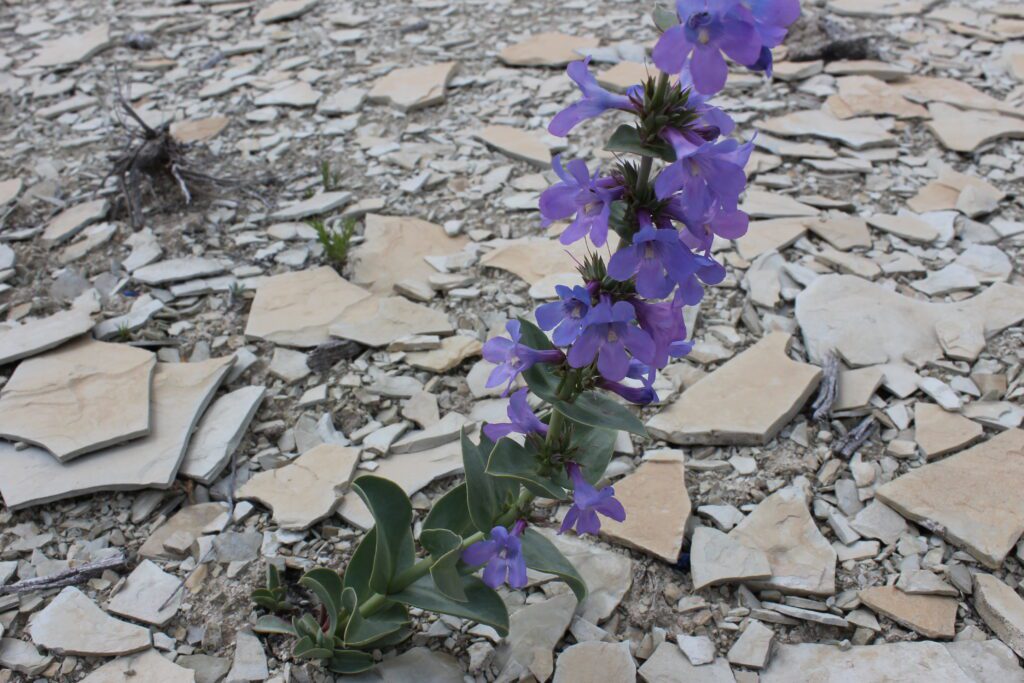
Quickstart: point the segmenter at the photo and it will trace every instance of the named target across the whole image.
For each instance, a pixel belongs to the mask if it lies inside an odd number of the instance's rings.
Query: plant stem
[[[646,195],[649,185],[653,164],[653,158],[646,155],[642,157],[637,184],[636,193],[641,198]],[[661,71],[655,89],[655,101],[662,101],[669,82],[669,75]]]

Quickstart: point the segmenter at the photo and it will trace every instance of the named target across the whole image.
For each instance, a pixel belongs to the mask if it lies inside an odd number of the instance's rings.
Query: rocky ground
[[[248,597],[272,562],[292,581],[315,564],[342,568],[372,518],[346,484],[366,470],[398,481],[421,514],[460,478],[459,430],[504,417],[505,402],[486,387],[480,342],[572,277],[571,258],[539,226],[536,197],[549,184],[552,152],[608,161],[600,145],[616,124],[612,116],[586,125],[567,143],[543,132],[549,118],[576,95],[561,66],[587,52],[608,88],[634,84],[655,34],[643,2],[368,1],[6,2],[0,17],[0,410],[0,681],[327,681],[329,673],[291,657],[288,642],[250,633],[258,611]],[[737,71],[718,103],[757,139],[744,206],[755,220],[744,239],[718,247],[731,275],[689,316],[696,350],[664,373],[660,404],[644,410],[652,441],[621,439],[609,473],[630,517],[606,526],[600,539],[555,538],[587,579],[593,595],[582,605],[559,583],[537,574],[528,591],[506,596],[513,612],[510,638],[456,618],[417,614],[416,634],[361,680],[408,681],[801,681],[1024,681],[1024,498],[1024,276],[1024,165],[1024,3],[903,0],[811,1],[778,57],[774,82]],[[347,219],[357,221],[347,264],[331,261],[308,218],[340,233]],[[534,521],[553,527],[563,511],[546,508]]]

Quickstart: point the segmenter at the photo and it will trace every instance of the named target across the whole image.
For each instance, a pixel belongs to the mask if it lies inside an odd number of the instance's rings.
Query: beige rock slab
[[[928,595],[918,595],[905,593],[894,586],[879,586],[861,590],[858,595],[862,602],[876,612],[893,620],[902,625],[930,638],[952,638],[955,633],[955,624],[958,602],[956,598]]]
[[[993,97],[975,88],[962,79],[920,76],[912,75],[892,85],[906,98],[919,103],[941,103],[963,109],[967,109],[997,112],[1019,116],[1023,115],[1020,109]]]
[[[226,128],[230,121],[226,116],[213,116],[208,118],[177,121],[171,124],[170,133],[175,140],[185,144],[209,140],[216,136]]]
[[[797,201],[788,196],[780,194],[753,189],[748,189],[739,208],[745,212],[753,219],[766,219],[796,217],[818,217],[818,209]]]
[[[729,533],[730,537],[748,547],[762,550],[767,554],[772,573],[772,578],[751,585],[773,588],[789,594],[832,596],[835,592],[835,571],[837,556],[835,551],[816,526],[810,514],[803,494],[795,488],[783,488],[758,504],[757,508]]]
[[[917,217],[909,214],[895,215],[876,214],[866,219],[868,224],[875,228],[894,235],[911,242],[929,244],[939,238],[939,232],[932,225]]]
[[[647,427],[655,437],[679,444],[764,445],[773,439],[780,429],[790,421],[817,387],[822,372],[819,367],[790,360],[786,353],[791,338],[787,333],[778,332],[770,334],[685,390],[677,399],[647,421]]]
[[[1002,683],[1024,683],[1024,668],[1021,667],[1020,662],[1012,650],[997,639],[991,639],[983,641],[965,640],[942,643],[945,648],[965,673],[977,683],[986,683],[990,681],[998,681]]]
[[[836,400],[832,407],[833,411],[838,411],[860,409],[867,406],[871,398],[884,381],[884,370],[876,366],[845,371],[841,371],[838,380],[838,390]]]
[[[0,180],[0,206],[5,205],[18,197],[23,187],[23,181],[19,178],[11,178],[13,179]]]
[[[180,580],[173,575],[163,571],[154,563],[148,559],[143,561],[131,572],[122,588],[108,603],[107,608],[111,613],[160,627],[165,626],[174,616],[178,610],[184,596],[183,592],[178,590]],[[160,608],[165,602],[169,603],[164,609]]]
[[[896,145],[896,137],[874,118],[865,117],[846,119],[837,118],[824,109],[799,111],[761,121],[755,123],[756,127],[772,134],[790,137],[799,136],[810,136],[837,141],[856,150]]]
[[[298,108],[314,107],[321,100],[322,94],[305,81],[285,81],[277,85],[274,89],[255,98],[254,103],[257,107],[274,106],[284,106]]]
[[[370,296],[369,292],[347,281],[327,266],[316,269],[286,273],[267,278],[260,283],[251,307],[245,331],[246,336],[264,339],[284,346],[312,347],[330,340],[329,327],[341,318],[348,307]]]
[[[221,396],[214,401],[203,416],[190,443],[178,474],[211,486],[235,452],[258,408],[266,391],[265,386],[247,386]]]
[[[181,555],[165,547],[164,543],[173,537],[190,537],[192,543],[209,528],[220,529],[227,520],[228,509],[225,503],[210,503],[191,505],[183,508],[151,533],[138,552],[140,556],[153,559],[170,560],[178,560],[183,559]]]
[[[905,361],[920,364],[943,357],[943,351],[935,327],[941,320],[960,319],[966,328],[988,337],[1024,319],[1024,289],[1003,283],[996,283],[977,296],[954,303],[933,303],[909,298],[856,276],[842,275],[827,275],[816,278],[797,298],[795,311],[809,357],[813,362],[821,363],[830,350],[834,350],[851,366],[856,367]]]
[[[699,527],[694,531],[691,543],[690,560],[694,590],[699,590],[705,587],[726,583],[743,582],[754,580],[766,580],[772,577],[772,571],[765,553],[760,550],[747,547],[718,530],[708,527]]]
[[[21,362],[0,394],[0,435],[16,441],[24,441],[46,449],[62,462],[119,443],[147,435],[150,431],[150,389],[157,358],[152,352],[130,346],[83,339],[46,354]]]
[[[574,36],[556,32],[546,32],[534,35],[518,43],[509,46],[500,51],[499,58],[505,63],[512,66],[547,66],[554,67],[565,66],[570,62],[582,59],[582,55],[576,51],[599,46],[599,38]]]
[[[980,573],[974,575],[974,604],[980,616],[996,635],[1019,656],[1024,658],[1024,599],[1013,589],[996,577],[988,574]]]
[[[68,463],[59,463],[47,452],[37,448],[17,450],[11,445],[0,442],[0,467],[11,474],[0,478],[0,490],[8,507],[17,508],[100,491],[133,490],[144,488],[168,488],[173,481],[184,455],[191,432],[232,365],[233,356],[194,363],[158,363],[153,377],[151,407],[151,430],[148,436],[78,458]]]
[[[553,683],[592,683],[597,680],[606,683],[636,683],[636,665],[628,648],[619,643],[592,641],[578,643],[563,650],[557,659]]]
[[[296,18],[304,14],[316,6],[318,0],[279,0],[268,5],[259,11],[254,18],[256,23],[261,24],[269,24],[288,20]]]
[[[458,68],[458,62],[444,62],[431,65],[396,69],[375,81],[368,95],[369,101],[389,104],[403,111],[409,111],[443,103],[446,97],[446,87]]]
[[[872,76],[860,75],[837,78],[838,95],[828,100],[830,110],[841,118],[849,118],[866,115],[891,115],[901,119],[928,118],[929,114],[927,109],[904,98],[898,90],[884,81]],[[832,101],[837,98],[840,99],[839,106]]]
[[[691,512],[691,503],[685,487],[685,465],[681,454],[674,458],[654,459],[642,463],[637,471],[614,483],[615,495],[627,511],[625,520],[621,523],[607,518],[602,518],[601,536],[674,564],[677,560],[682,547],[686,524]]]
[[[1024,119],[989,112],[973,111],[965,111],[940,103],[928,105],[932,118],[926,125],[944,147],[951,150],[961,152],[972,152],[989,142],[1006,138],[1019,139],[1024,138]]]
[[[639,62],[623,61],[598,73],[596,77],[599,84],[609,90],[623,93],[635,85],[641,84],[656,71],[653,66]]]
[[[92,315],[98,308],[98,303],[95,297],[88,293],[75,301],[72,308],[54,314],[48,317],[9,324],[0,323],[0,366],[24,358],[32,356],[60,345],[91,330],[94,324]]]
[[[32,616],[28,626],[28,631],[34,643],[58,655],[106,656],[125,655],[147,649],[152,644],[149,629],[116,619],[108,615],[79,589],[70,586],[64,588],[43,610]]]
[[[284,207],[271,214],[270,219],[280,221],[293,221],[314,216],[325,214],[347,205],[351,199],[351,193],[341,191],[319,193],[309,198]]]
[[[462,471],[461,447],[459,441],[452,441],[435,448],[376,460],[380,467],[372,473],[376,476],[387,478],[399,485],[410,496],[425,487],[435,480],[455,474]],[[338,514],[351,524],[363,529],[367,529],[373,526],[373,518],[368,509],[358,495],[350,492],[344,499],[338,509]]]
[[[632,585],[634,564],[627,553],[606,548],[589,536],[578,537],[570,534],[559,534],[553,529],[539,528],[538,532],[549,539],[578,571],[588,588],[587,598],[576,608],[577,616],[593,624],[600,624],[612,615]],[[550,575],[537,573],[548,579]]]
[[[880,487],[876,493],[877,498],[913,521],[932,524],[944,538],[963,548],[988,567],[996,570],[1024,532],[1024,498],[1019,494],[1024,487],[1024,430],[1010,429],[968,450],[916,469]]]
[[[42,234],[42,240],[50,246],[64,242],[77,234],[85,227],[101,220],[106,216],[109,206],[107,199],[98,199],[77,205],[65,210],[49,221]]]
[[[108,24],[100,24],[82,33],[71,36],[64,36],[43,44],[42,49],[34,58],[24,65],[24,68],[32,68],[41,67],[45,68],[70,66],[87,60],[111,45]]]
[[[349,259],[352,282],[368,289],[375,294],[392,295],[396,283],[408,279],[425,281],[438,271],[423,258],[434,255],[441,256],[461,251],[470,240],[465,236],[449,237],[440,225],[412,217],[369,214],[365,218],[364,241],[351,249]]]
[[[474,337],[456,334],[441,340],[441,348],[428,351],[407,353],[404,360],[410,365],[416,368],[436,373],[443,373],[453,369],[469,358],[479,355],[482,351],[482,343]]]
[[[421,304],[414,303],[400,296],[390,297],[370,297],[354,304],[343,312],[342,316],[328,329],[332,336],[339,337],[377,348],[386,346],[399,338],[427,334],[451,334],[454,330],[445,313]]]
[[[855,253],[843,252],[828,247],[824,247],[813,257],[818,261],[827,265],[843,273],[855,275],[866,279],[873,280],[879,277],[882,273],[881,269],[873,260]]]
[[[519,674],[528,672],[538,681],[549,681],[554,669],[554,658],[553,651],[558,642],[562,639],[573,617],[577,604],[575,596],[571,593],[566,593],[541,602],[524,606],[510,615],[509,634],[495,651],[495,667],[502,672],[498,679],[511,681],[524,678]]]
[[[474,137],[491,147],[514,159],[524,161],[542,169],[547,169],[551,163],[551,151],[541,138],[538,131],[529,131],[505,125],[490,125],[474,133]]]
[[[667,641],[659,645],[652,656],[638,669],[639,678],[646,683],[737,683],[727,660],[723,657],[716,658],[714,662],[694,667],[675,643]]]
[[[566,272],[572,269],[573,257],[582,262],[587,253],[586,240],[580,240],[570,245],[563,245],[556,240],[535,237],[510,240],[497,240],[491,243],[496,245],[495,249],[482,256],[480,260],[481,265],[509,272],[532,285],[541,281],[553,272]]]
[[[983,683],[966,674],[942,644],[930,641],[917,642],[903,642],[841,648],[837,646],[806,643],[777,645],[767,668],[760,672],[760,683],[794,683],[798,681],[821,683],[961,683]]]
[[[162,683],[196,683],[195,671],[174,664],[154,649],[150,649],[141,653],[116,659],[100,667],[79,682],[82,683]]]
[[[981,425],[956,413],[951,413],[935,404],[918,402],[914,409],[915,441],[929,460],[966,447],[983,437],[984,431]]]
[[[820,220],[806,220],[804,224],[806,228],[839,250],[846,251],[859,247],[870,248],[872,244],[871,235],[866,222],[861,218],[853,216],[831,216]]]
[[[780,252],[806,234],[807,229],[803,222],[809,219],[784,218],[775,220],[754,221],[749,224],[747,233],[738,240],[734,241],[738,252],[743,259],[751,260],[768,251],[775,250]]]
[[[282,528],[299,530],[306,529],[333,513],[347,490],[359,459],[359,449],[340,446],[335,444],[322,444],[311,449],[288,464],[273,470],[255,474],[237,492],[238,498],[256,500],[272,509],[274,521]]]

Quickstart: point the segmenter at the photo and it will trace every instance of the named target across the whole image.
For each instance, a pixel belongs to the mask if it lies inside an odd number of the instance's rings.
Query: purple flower
[[[591,176],[585,162],[581,160],[573,160],[563,169],[559,156],[554,156],[552,168],[562,181],[542,192],[539,205],[544,227],[550,225],[553,221],[567,218],[575,213],[575,219],[561,235],[560,240],[563,244],[569,244],[589,235],[595,246],[603,246],[607,239],[611,203],[623,196],[624,189],[616,179],[607,176],[601,177],[597,171]]]
[[[633,303],[638,323],[641,329],[648,333],[654,343],[654,351],[651,366],[658,369],[663,368],[667,365],[669,357],[673,355],[673,344],[681,343],[686,344],[687,331],[682,311],[681,300],[652,303],[634,299]]]
[[[578,337],[583,328],[583,321],[591,306],[591,294],[587,288],[580,286],[576,286],[572,288],[562,285],[556,285],[556,291],[560,300],[538,306],[535,312],[535,316],[541,329],[547,331],[554,329],[552,340],[556,346],[568,346]]]
[[[653,388],[653,384],[656,374],[655,369],[640,362],[635,359],[631,359],[627,378],[641,381],[642,385],[638,387],[610,381],[600,378],[597,382],[597,386],[613,392],[629,402],[640,405],[646,405],[660,400]]]
[[[507,414],[511,422],[505,423],[485,424],[483,431],[487,438],[495,442],[511,433],[547,435],[549,426],[545,424],[532,412],[527,402],[528,388],[522,388],[512,394],[507,410]]]
[[[744,169],[754,146],[752,142],[741,144],[733,138],[714,143],[706,142],[697,146],[680,134],[671,132],[667,134],[678,158],[660,173],[655,182],[655,192],[660,199],[667,199],[681,191],[684,204],[704,206],[709,199],[727,213],[737,210],[739,196],[745,188],[746,180]]]
[[[636,290],[642,296],[654,299],[665,298],[675,286],[675,278],[682,276],[687,267],[684,250],[679,240],[677,231],[671,228],[656,229],[651,220],[650,214],[643,210],[636,212],[640,228],[634,236],[630,245],[620,249],[613,255],[608,264],[608,275],[614,279],[624,282],[636,274]]]
[[[633,305],[622,300],[612,305],[609,298],[605,298],[588,313],[583,331],[568,352],[568,363],[575,368],[585,367],[591,364],[596,356],[598,370],[605,379],[619,381],[625,377],[629,368],[629,354],[645,363],[650,362],[654,352],[654,344],[649,335],[631,322],[635,317]]]
[[[726,272],[724,267],[705,254],[692,253],[693,260],[692,265],[693,271],[678,281],[679,286],[675,294],[674,304],[679,306],[688,305],[695,305],[703,299],[704,289],[701,283],[712,285],[720,283],[725,277]],[[690,351],[686,350],[672,355],[684,355]],[[682,237],[687,236],[684,232]]]
[[[479,541],[466,548],[462,553],[461,558],[468,566],[477,567],[486,564],[483,574],[483,582],[493,590],[506,582],[510,587],[520,589],[527,585],[527,570],[520,539],[526,524],[524,520],[517,520],[511,532],[499,525],[492,529],[489,540]]]
[[[551,134],[561,137],[565,136],[577,125],[583,121],[599,116],[608,109],[618,109],[635,113],[636,109],[629,96],[614,94],[601,87],[588,69],[590,57],[583,60],[570,63],[567,68],[567,73],[582,91],[583,98],[557,114],[550,123],[548,129]]]
[[[574,488],[574,503],[566,514],[561,526],[559,533],[563,533],[575,526],[578,534],[588,533],[595,535],[599,532],[601,524],[597,512],[616,521],[621,522],[625,520],[625,511],[622,505],[614,496],[614,487],[608,486],[599,491],[585,481],[579,466],[575,463],[567,463],[566,468]]]
[[[688,233],[683,242],[700,251],[709,252],[715,236],[730,240],[738,239],[746,234],[749,224],[749,216],[740,210],[725,211],[708,196],[702,203],[686,204],[681,195],[675,195],[662,207],[661,216],[672,218],[685,224]]]
[[[664,32],[655,46],[652,56],[657,67],[667,73],[680,73],[688,62],[695,89],[702,94],[715,94],[724,87],[729,72],[722,52],[742,65],[752,65],[760,59],[763,43],[755,25],[756,19],[749,9],[735,0],[676,0],[676,10],[681,22]]]
[[[781,44],[787,33],[788,27],[798,19],[801,13],[799,0],[741,0],[741,4],[749,11],[755,22],[755,26],[764,48],[771,48]]]
[[[557,350],[538,350],[520,343],[520,321],[511,319],[505,326],[511,338],[498,337],[488,340],[483,347],[482,354],[485,359],[498,365],[492,371],[486,383],[486,387],[493,387],[508,382],[504,395],[508,394],[516,376],[539,362],[544,363],[558,363],[564,359],[564,354]]]

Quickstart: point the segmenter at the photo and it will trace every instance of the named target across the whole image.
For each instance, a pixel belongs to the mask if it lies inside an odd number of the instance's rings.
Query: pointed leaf
[[[370,587],[375,593],[388,594],[390,582],[398,571],[406,547],[405,537],[409,535],[413,513],[411,503],[402,489],[391,480],[369,475],[359,477],[353,482],[352,487],[366,504],[374,518],[376,534],[374,562],[369,582]]]
[[[505,477],[517,480],[537,495],[558,500],[566,500],[566,495],[564,489],[548,478],[540,475],[536,470],[537,464],[535,454],[528,449],[516,443],[510,439],[501,439],[491,454],[487,468],[487,473],[497,477]]]
[[[494,627],[503,638],[508,634],[508,614],[506,606],[497,592],[487,586],[478,578],[469,575],[460,577],[468,600],[461,602],[454,601],[437,591],[431,578],[424,576],[403,590],[390,596],[392,599],[414,607],[467,619]]]
[[[481,433],[479,446],[473,444],[463,429],[461,440],[465,475],[469,515],[475,530],[487,532],[494,526],[494,521],[498,518],[511,497],[517,496],[518,488],[514,482],[507,479],[497,478],[487,472],[488,459],[494,447],[494,443]]]
[[[461,556],[462,546],[462,537],[446,529],[426,529],[421,532],[420,541],[430,554],[434,563],[430,569],[430,574],[438,590],[447,597],[460,602],[466,601],[466,597],[457,568]]]
[[[309,571],[299,580],[299,584],[312,591],[324,606],[330,621],[330,633],[336,633],[339,625],[339,613],[342,608],[342,597],[343,585],[341,577],[333,570],[326,568],[316,568]]]
[[[629,409],[610,398],[595,391],[585,391],[571,403],[559,400],[553,401],[554,407],[566,417],[578,423],[615,430],[625,431],[645,437],[647,435],[642,421],[633,414]]]
[[[298,635],[292,624],[286,620],[273,615],[264,615],[258,619],[253,629],[256,633],[288,635],[295,636]]]
[[[581,603],[587,596],[587,588],[583,579],[575,568],[550,540],[534,529],[528,527],[521,539],[523,552],[527,567],[544,573],[553,574],[562,579],[569,586],[576,596],[577,600]]]
[[[327,665],[330,670],[335,673],[346,674],[357,674],[371,669],[374,665],[374,661],[373,656],[369,653],[353,650],[343,650],[334,652]]]
[[[570,444],[570,457],[581,466],[584,479],[591,484],[595,484],[602,478],[613,455],[616,438],[616,431],[576,423],[573,428]],[[555,479],[559,483],[569,487],[569,482],[563,469]]]
[[[645,143],[641,141],[639,133],[635,127],[624,124],[618,127],[604,147],[606,151],[632,153],[669,162],[673,162],[676,158],[675,153],[671,146],[666,143],[660,141],[653,143]]]
[[[409,621],[406,609],[401,603],[390,603],[378,611],[368,617],[363,617],[358,609],[354,590],[346,589],[345,601],[346,607],[350,612],[349,620],[344,633],[344,642],[347,647],[367,647],[404,627]]]
[[[446,529],[453,532],[461,537],[465,537],[473,533],[475,529],[469,514],[466,483],[462,483],[450,490],[435,503],[423,522],[423,530],[438,529]]]
[[[306,636],[296,642],[293,649],[293,654],[296,658],[309,659],[325,659],[332,656],[333,650],[317,646],[310,637]]]
[[[359,602],[365,601],[373,592],[370,587],[370,577],[372,573],[376,542],[375,544],[376,534],[375,528],[371,528],[365,535],[351,558],[343,578],[343,588],[354,588]]]

